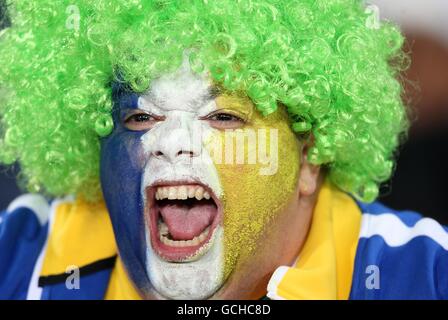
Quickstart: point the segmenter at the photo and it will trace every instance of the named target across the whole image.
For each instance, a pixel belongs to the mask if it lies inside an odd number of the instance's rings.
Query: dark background
[[[448,224],[448,203],[445,198],[448,194],[447,182],[448,176],[448,42],[441,38],[438,32],[439,25],[425,27],[407,22],[394,13],[399,12],[402,16],[407,17],[405,10],[393,6],[398,6],[405,1],[393,0],[379,7],[387,14],[391,11],[391,18],[402,24],[407,37],[406,49],[412,56],[412,66],[406,73],[406,97],[414,122],[407,142],[401,147],[398,155],[397,168],[395,174],[391,180],[383,185],[380,201],[395,209],[410,210],[418,211],[426,216],[435,218],[444,224]],[[4,208],[21,192],[14,181],[18,171],[13,168],[5,168],[0,166],[0,209]],[[9,26],[9,20],[4,14],[6,5],[0,0],[0,29]],[[425,2],[426,8],[432,4],[437,5],[437,0]],[[411,6],[414,2],[409,0],[407,5]],[[385,1],[376,1],[380,3]]]

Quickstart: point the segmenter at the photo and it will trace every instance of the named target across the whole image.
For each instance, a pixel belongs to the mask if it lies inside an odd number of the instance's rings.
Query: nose
[[[153,153],[154,156],[160,158],[168,158],[166,159],[172,162],[177,160],[178,158],[183,157],[188,158],[192,158],[197,156],[197,153],[193,151],[184,150],[180,150],[176,152],[173,152],[169,150],[165,150],[165,152],[161,151],[162,150],[158,150],[154,152]]]
[[[194,127],[189,121],[184,120],[168,121],[163,126],[159,127],[157,137],[151,152],[152,156],[173,163],[183,160],[191,159],[200,155],[201,145],[202,145],[201,141],[196,141],[195,136],[193,133]]]

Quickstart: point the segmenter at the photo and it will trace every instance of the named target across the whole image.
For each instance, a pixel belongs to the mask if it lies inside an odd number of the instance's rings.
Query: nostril
[[[178,152],[177,155],[178,156],[185,155],[189,157],[194,157],[194,152],[192,151],[188,151],[182,150]]]

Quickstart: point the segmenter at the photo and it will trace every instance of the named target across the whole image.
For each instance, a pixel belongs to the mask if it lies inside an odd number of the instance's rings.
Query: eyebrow
[[[219,87],[215,85],[214,86],[210,86],[208,90],[208,99],[213,100],[211,99],[216,99],[222,92],[222,88]]]

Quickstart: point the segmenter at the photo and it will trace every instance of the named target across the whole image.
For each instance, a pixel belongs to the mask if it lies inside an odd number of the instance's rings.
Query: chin
[[[145,203],[145,232],[147,248],[146,253],[146,271],[154,290],[153,294],[162,299],[188,299],[197,300],[210,298],[220,289],[225,281],[224,276],[224,230],[222,224],[223,217],[221,201],[212,189],[207,185],[199,181],[157,181],[143,188]]]

